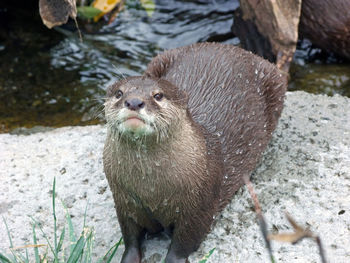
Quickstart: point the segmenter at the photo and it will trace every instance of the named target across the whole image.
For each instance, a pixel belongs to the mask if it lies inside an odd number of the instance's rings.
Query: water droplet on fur
[[[222,135],[222,132],[216,132],[215,135],[219,137]]]
[[[177,206],[175,212],[178,213],[180,212],[179,206],[178,208]]]
[[[226,175],[223,177],[226,179],[228,179],[228,176]]]
[[[168,200],[166,199],[164,199],[163,204],[165,206],[169,205],[168,204]]]
[[[242,78],[242,73],[238,73],[237,76],[240,78]]]
[[[255,70],[255,74],[257,75],[258,74],[258,70],[256,68]]]
[[[263,78],[265,75],[262,71],[259,76],[261,78]]]
[[[249,80],[247,78],[246,80],[246,84],[249,84]]]
[[[252,143],[247,144],[250,146],[252,146]]]
[[[266,122],[264,125],[264,128],[268,127],[267,126]]]
[[[232,172],[235,172],[235,168],[232,168]]]
[[[260,95],[260,91],[261,91],[259,87],[258,86],[257,91]]]
[[[155,165],[158,167],[161,165],[160,162],[156,161],[155,160]]]

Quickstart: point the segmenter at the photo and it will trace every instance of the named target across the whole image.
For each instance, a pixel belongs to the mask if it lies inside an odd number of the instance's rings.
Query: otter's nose
[[[138,110],[143,108],[145,104],[143,101],[137,98],[132,98],[125,101],[125,106],[130,110]]]

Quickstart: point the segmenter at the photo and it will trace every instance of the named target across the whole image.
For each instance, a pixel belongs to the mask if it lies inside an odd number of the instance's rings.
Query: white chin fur
[[[118,126],[118,130],[123,134],[128,134],[136,136],[145,136],[153,134],[155,132],[154,128],[149,124],[154,122],[154,116],[150,116],[145,110],[146,109],[141,109],[139,112],[138,117],[139,117],[144,120],[144,122],[140,121],[140,123],[134,123],[134,121],[125,121],[121,122]],[[133,114],[128,110],[124,108],[118,113],[118,118],[124,120],[128,118],[129,116]]]
[[[131,127],[123,122],[124,123],[119,124],[118,126],[118,130],[123,134],[129,134],[137,136],[151,135],[154,131],[153,127],[147,124],[142,125],[136,128],[132,127]]]

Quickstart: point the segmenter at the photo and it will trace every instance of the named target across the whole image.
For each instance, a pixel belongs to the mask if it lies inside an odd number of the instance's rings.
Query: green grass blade
[[[7,258],[7,257],[0,253],[0,262],[5,263],[14,263],[11,261],[9,261],[11,260]]]
[[[23,257],[20,253],[16,253],[15,250],[11,249],[10,248],[12,255],[13,255],[16,262],[25,263],[25,260],[24,255]]]
[[[62,247],[64,239],[65,233],[65,226],[63,226],[63,229],[60,236],[59,242],[57,248],[57,253],[59,253]]]
[[[114,248],[112,252],[106,262],[106,263],[110,263],[114,256],[118,248],[122,242],[123,239],[121,237],[120,240],[116,243]]]
[[[92,235],[90,235],[86,242],[86,248],[84,252],[84,257],[81,258],[82,262],[85,263],[90,263],[91,261],[92,245],[93,247]],[[85,229],[86,225],[86,218],[88,205],[88,201],[85,208],[83,224],[83,230]]]
[[[86,219],[88,204],[90,203],[87,202],[85,209],[84,215],[83,228],[84,229],[86,225]]]
[[[61,201],[65,211],[65,215],[68,225],[69,234],[71,246],[70,244],[70,254],[74,253],[73,252],[74,247],[76,242],[76,237],[74,233],[73,223],[72,222],[71,217],[68,211],[68,209],[62,200]]]
[[[13,244],[9,229],[6,221],[4,217],[2,217],[4,223],[6,228],[10,244],[11,249],[13,246]]]
[[[40,263],[40,261],[38,247],[34,247],[35,263]],[[35,228],[35,222],[33,225],[33,241],[34,245],[37,245],[37,240]]]
[[[25,263],[29,263],[29,259],[28,250],[26,247],[26,254]]]
[[[111,262],[112,258],[113,258],[117,250],[121,243],[122,245],[123,241],[122,236],[119,241],[107,251],[107,253],[100,259],[99,259],[97,263],[100,263],[105,262],[103,263]],[[106,258],[108,257],[108,259]],[[106,260],[107,259],[107,262]]]
[[[50,242],[47,236],[38,222],[36,222],[36,221],[31,215],[30,217],[37,226],[39,226],[39,228],[41,232],[42,233],[44,238],[45,238],[50,249],[53,254],[54,258],[54,262],[59,262],[57,255],[55,252],[55,251]]]
[[[77,242],[74,247],[72,252],[69,257],[67,263],[76,263],[78,260],[82,255],[85,244],[85,238],[83,234],[82,235]]]
[[[47,262],[48,247],[49,246],[46,246],[46,250],[43,256],[42,255],[42,260],[39,262]]]
[[[55,207],[56,189],[56,178],[54,177],[52,193],[52,204],[53,210],[54,226],[54,246],[56,255],[58,254],[57,247],[57,221]]]
[[[86,240],[86,246],[84,250],[84,254],[82,258],[82,262],[85,263],[91,263],[92,259],[93,241],[93,235],[94,237],[93,229],[89,229],[89,234]],[[85,227],[84,229],[86,229]]]
[[[6,229],[10,244],[10,250],[14,258],[14,262],[17,263],[18,263],[17,258],[17,257],[11,248],[13,248],[13,244],[10,232],[6,221],[4,217],[2,217],[3,221],[5,225]]]
[[[206,254],[199,262],[199,263],[203,263],[207,262],[208,258],[212,255],[215,249],[216,248],[214,248],[210,250],[209,253]]]

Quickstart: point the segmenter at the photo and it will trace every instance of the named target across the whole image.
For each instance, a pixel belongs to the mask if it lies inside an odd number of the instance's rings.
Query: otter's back
[[[222,198],[227,201],[231,198],[234,193],[242,184],[242,176],[252,172],[268,143],[275,128],[283,106],[283,101],[287,83],[286,79],[275,66],[259,57],[234,46],[211,43],[202,43],[167,51],[153,59],[148,66],[145,75],[165,79],[184,91],[188,94],[188,108],[193,120],[202,126],[210,133],[219,137],[221,144],[222,157],[225,164],[224,184]]]

